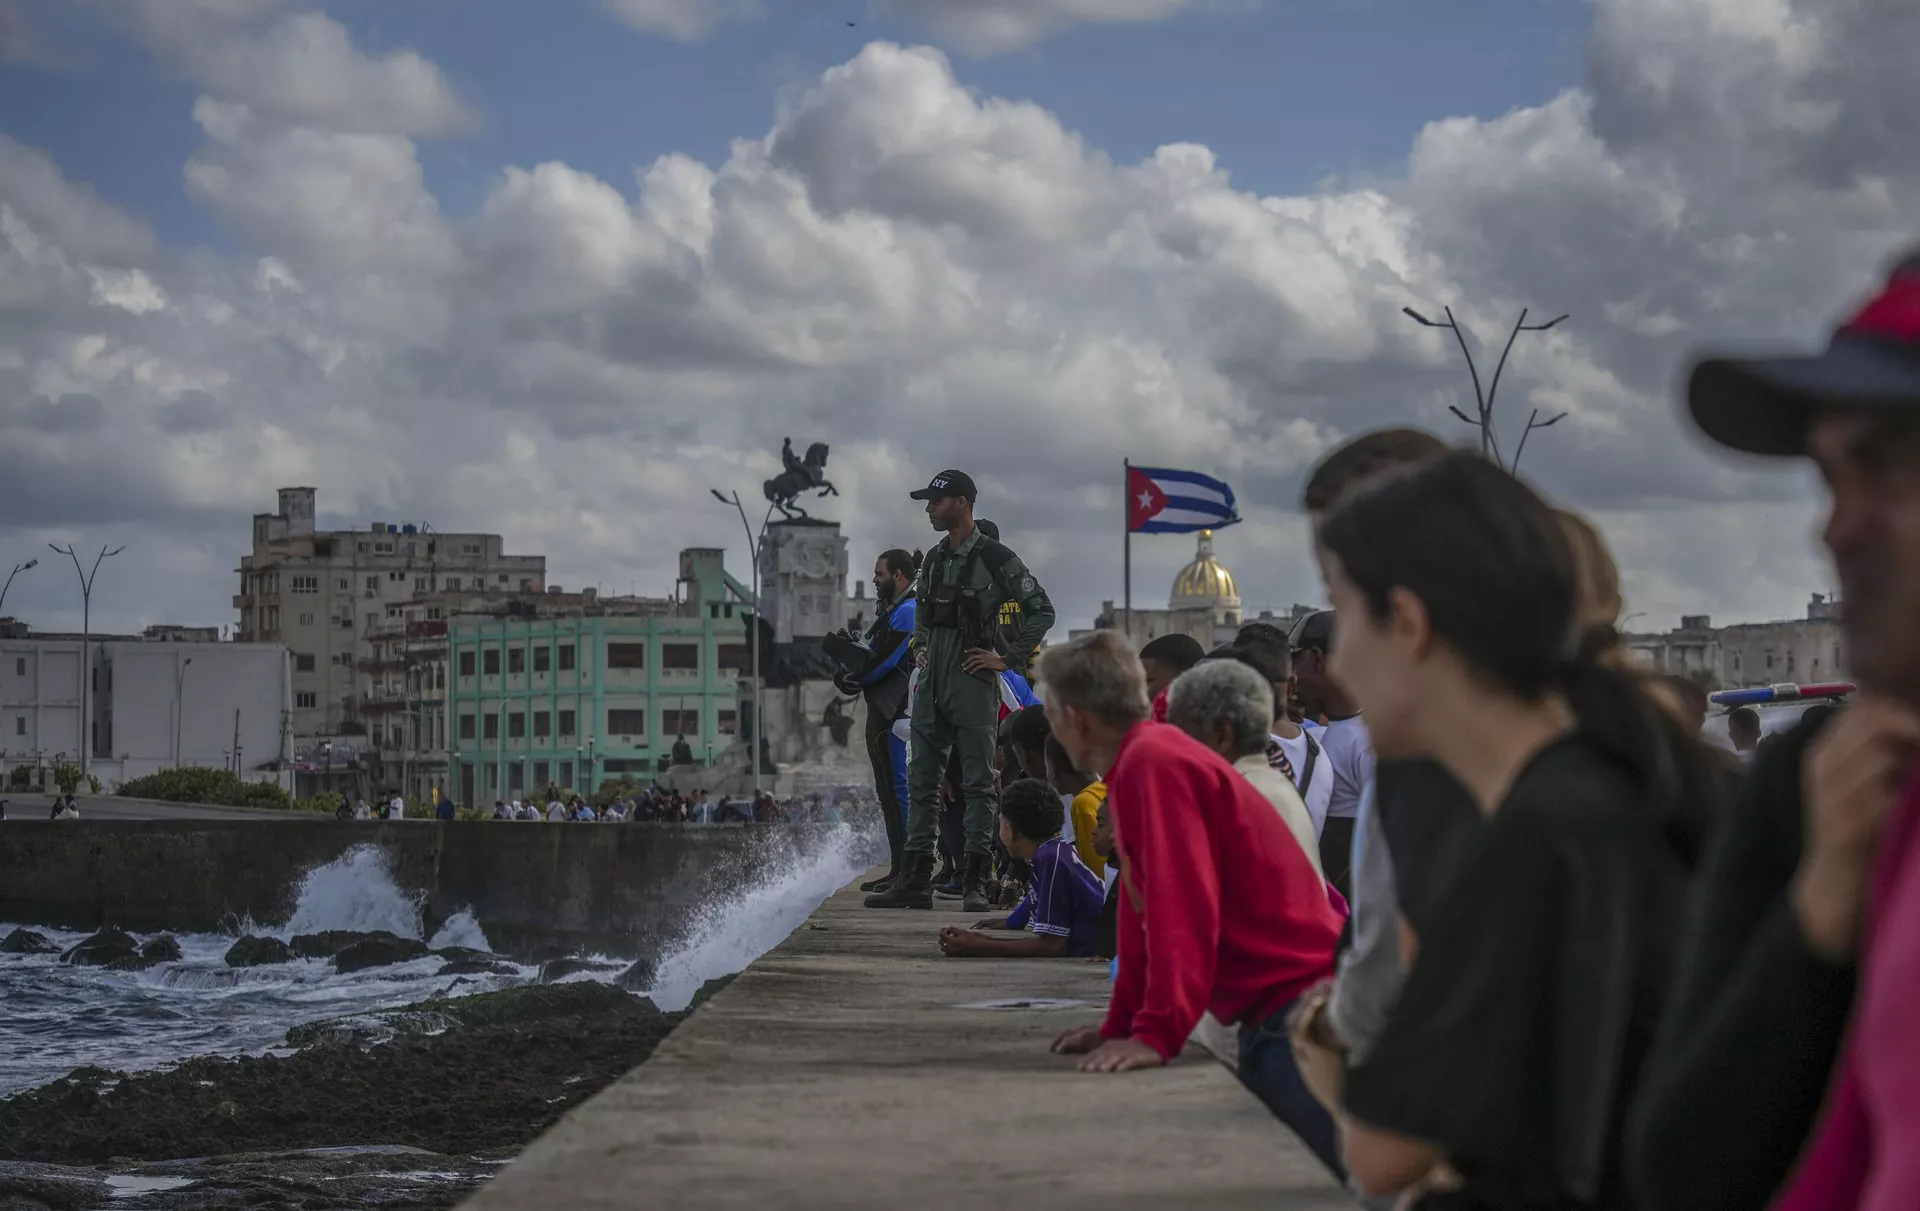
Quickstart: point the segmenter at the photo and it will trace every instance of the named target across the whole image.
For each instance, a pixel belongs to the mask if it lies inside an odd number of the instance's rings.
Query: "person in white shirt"
[[[567,820],[567,813],[565,807],[557,800],[553,800],[549,804],[546,816],[547,822],[563,822]]]
[[[401,794],[395,793],[389,797],[389,818],[396,820],[405,819],[405,802]]]
[[[1326,820],[1320,835],[1321,855],[1328,878],[1344,895],[1348,894],[1355,822],[1363,795],[1373,779],[1374,759],[1371,744],[1357,704],[1329,673],[1328,659],[1334,639],[1335,613],[1327,609],[1301,618],[1289,637],[1298,699],[1307,720],[1324,723],[1312,733],[1322,750],[1321,758],[1333,776]]]
[[[1268,624],[1255,622],[1242,627],[1232,644],[1211,654],[1211,658],[1236,658],[1267,680],[1274,698],[1274,713],[1266,755],[1270,765],[1299,790],[1313,823],[1316,840],[1324,833],[1334,782],[1330,764],[1324,760],[1319,740],[1291,718],[1287,707],[1293,696],[1294,682],[1291,654],[1286,633]]]

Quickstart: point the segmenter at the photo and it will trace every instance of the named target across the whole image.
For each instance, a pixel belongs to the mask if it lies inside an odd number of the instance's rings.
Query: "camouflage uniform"
[[[968,673],[962,666],[965,651],[973,646],[996,649],[1010,669],[1025,675],[1027,662],[1053,623],[1055,611],[1047,594],[1016,554],[976,530],[955,549],[945,539],[928,554],[916,583],[920,602],[912,644],[914,655],[926,653],[927,661],[914,706],[911,725],[910,806],[906,852],[932,854],[939,815],[940,784],[953,748],[959,750],[965,804],[966,851],[970,856],[991,854],[996,823],[995,760],[1000,689],[997,670]],[[1017,623],[1011,632],[998,624],[1009,617]],[[939,601],[965,602],[943,611]]]

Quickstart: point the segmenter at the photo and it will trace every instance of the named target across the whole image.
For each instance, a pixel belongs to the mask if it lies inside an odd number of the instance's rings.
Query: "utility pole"
[[[73,561],[83,594],[83,641],[81,677],[81,715],[79,726],[81,782],[90,780],[90,762],[93,746],[92,723],[89,711],[89,698],[93,669],[90,629],[90,595],[100,564],[104,559],[118,554],[125,549],[124,545],[109,551],[104,545],[93,563],[91,571],[84,571],[71,543],[64,548],[49,543],[54,552],[68,554]]]
[[[193,663],[190,657],[180,662],[176,669],[175,719],[173,753],[173,766],[180,769],[184,710],[183,688],[186,668]]]
[[[1503,460],[1496,430],[1494,406],[1501,377],[1517,338],[1523,332],[1546,332],[1569,318],[1565,313],[1545,323],[1531,324],[1527,322],[1529,310],[1523,309],[1508,338],[1490,383],[1483,392],[1476,364],[1460,327],[1450,307],[1445,309],[1446,322],[1431,320],[1411,307],[1402,307],[1403,313],[1425,327],[1446,329],[1452,331],[1467,363],[1477,402],[1477,415],[1470,417],[1457,407],[1450,406],[1449,411],[1463,421],[1475,426],[1480,431],[1481,453],[1515,474],[1528,437],[1535,430],[1551,427],[1569,415],[1564,411],[1544,421],[1540,420],[1538,408],[1532,410],[1521,438],[1510,462]]]
[[[15,565],[3,585],[0,585],[0,606],[4,606],[4,599],[15,576],[24,571],[37,567],[38,559],[31,559],[23,563]]]
[[[747,537],[755,587],[749,626],[751,675],[753,686],[752,728],[747,738],[756,802],[762,787],[761,739],[764,727],[764,696],[759,664],[762,582],[759,568],[764,535],[774,507],[770,505],[757,538],[751,527],[737,491],[728,496],[715,489],[710,489],[712,495],[724,504],[732,504],[738,512]]]

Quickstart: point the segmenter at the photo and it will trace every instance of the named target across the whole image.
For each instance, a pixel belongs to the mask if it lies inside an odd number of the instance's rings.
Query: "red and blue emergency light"
[[[1727,707],[1765,704],[1807,699],[1838,698],[1855,692],[1857,688],[1854,684],[1837,682],[1806,685],[1782,684],[1765,687],[1716,692],[1709,695],[1710,701],[1716,705]]]

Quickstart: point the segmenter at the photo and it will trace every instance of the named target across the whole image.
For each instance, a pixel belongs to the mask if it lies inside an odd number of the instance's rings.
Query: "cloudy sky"
[[[1518,346],[1497,402],[1510,435],[1533,407],[1571,415],[1528,445],[1523,469],[1546,490],[1600,519],[1622,563],[1636,628],[1703,611],[1726,620],[1796,616],[1829,579],[1813,539],[1816,493],[1801,468],[1741,463],[1700,448],[1679,418],[1676,385],[1700,345],[1816,342],[1919,226],[1920,8],[1905,0],[877,0],[0,0],[0,569],[38,554],[5,606],[43,628],[78,624],[78,589],[45,544],[127,545],[99,574],[96,625],[226,621],[250,522],[284,484],[316,485],[324,525],[404,520],[505,533],[512,551],[546,553],[554,583],[667,592],[680,546],[726,544],[744,566],[739,521],[707,489],[757,498],[783,438],[826,441],[855,558],[930,538],[906,491],[957,465],[1075,626],[1120,592],[1121,460],[1194,467],[1230,480],[1249,519],[1218,542],[1252,609],[1320,596],[1295,502],[1304,469],[1345,434],[1407,421],[1471,437],[1446,411],[1471,400],[1458,349],[1400,313],[1453,306],[1491,358],[1521,307],[1571,320]],[[1135,542],[1135,603],[1158,605],[1191,540],[1159,536]]]

